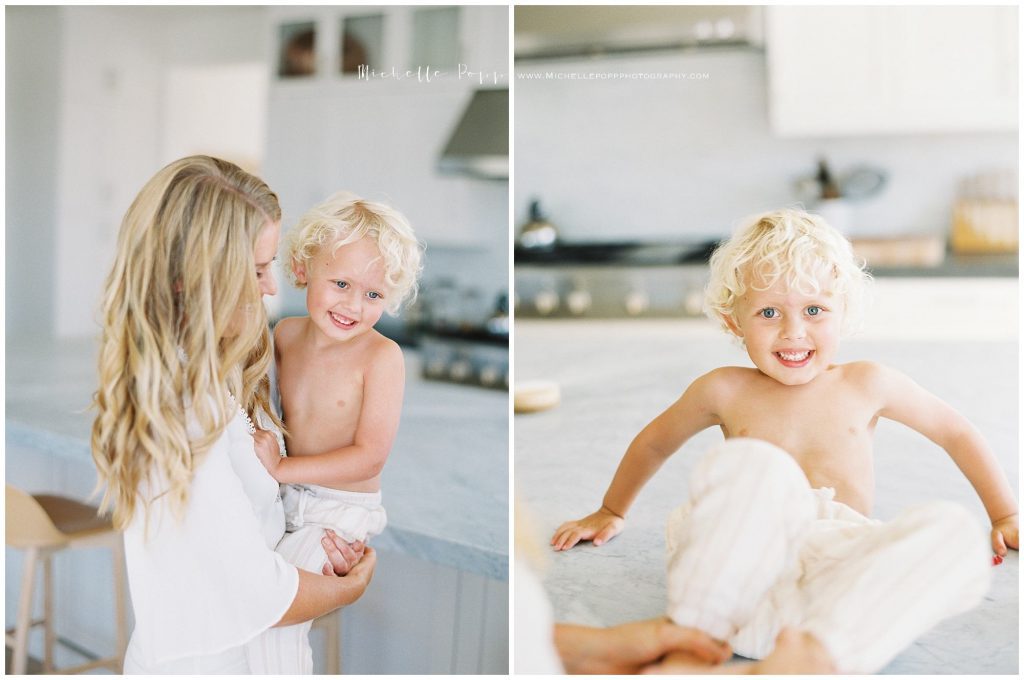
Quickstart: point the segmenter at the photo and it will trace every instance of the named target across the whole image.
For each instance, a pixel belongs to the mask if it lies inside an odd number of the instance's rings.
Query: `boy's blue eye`
[[[368,294],[366,295],[371,299],[375,299],[373,300],[379,299],[382,297],[380,293],[374,291],[370,291],[366,293]]]
[[[763,318],[768,319],[772,319],[777,317],[778,313],[777,309],[771,308],[766,308],[761,310],[760,314]]]
[[[817,316],[823,311],[820,307],[812,305],[808,307],[806,311],[809,316]]]
[[[348,285],[346,281],[337,281],[336,284],[338,288],[344,289],[348,287]]]

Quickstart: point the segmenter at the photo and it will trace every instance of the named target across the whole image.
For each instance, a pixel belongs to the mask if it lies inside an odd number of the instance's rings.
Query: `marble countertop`
[[[556,527],[564,521],[596,510],[618,463],[635,433],[679,396],[693,379],[719,365],[750,365],[745,353],[705,320],[581,321],[517,321],[515,335],[515,380],[550,379],[561,385],[561,404],[549,411],[515,416],[515,493],[533,528],[528,538],[546,546]],[[563,553],[549,552],[542,573],[558,621],[593,625],[608,625],[663,615],[666,602],[664,524],[670,510],[685,501],[687,473],[702,452],[722,439],[718,431],[706,430],[689,441],[649,482],[632,507],[625,532],[598,549],[587,543]],[[875,334],[869,339],[845,341],[838,360],[872,359],[898,368],[957,408],[975,423],[990,441],[1016,491],[1018,476],[1018,349],[1015,340],[935,341],[887,339]],[[1018,553],[1013,551],[995,571],[993,587],[978,608],[940,624],[903,652],[883,673],[1018,673]],[[987,518],[971,487],[944,452],[913,431],[883,419],[875,436],[876,516],[884,520],[915,503],[941,498],[961,503],[987,524]]]
[[[406,350],[407,385],[400,430],[383,474],[382,489],[390,526],[374,542],[375,546],[496,579],[508,580],[508,395],[503,392],[421,379],[417,352]],[[9,444],[45,450],[49,453],[91,463],[89,440],[93,414],[87,409],[96,386],[95,346],[92,340],[8,342],[6,350],[6,437]],[[17,463],[8,458],[8,466]]]

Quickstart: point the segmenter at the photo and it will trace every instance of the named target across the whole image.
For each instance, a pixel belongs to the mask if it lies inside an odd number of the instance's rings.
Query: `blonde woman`
[[[322,542],[330,561],[322,576],[295,568],[272,550],[285,531],[277,485],[255,456],[281,424],[270,410],[267,372],[272,356],[268,326],[260,295],[277,292],[269,267],[278,247],[280,210],[276,197],[263,182],[230,163],[203,155],[178,160],[159,171],[143,188],[124,217],[102,307],[103,324],[92,448],[101,483],[107,484],[102,507],[112,506],[115,525],[124,530],[127,564],[136,624],[126,655],[125,673],[249,673],[243,646],[268,628],[307,621],[360,598],[372,575],[376,557],[370,548],[361,555],[337,539]]]

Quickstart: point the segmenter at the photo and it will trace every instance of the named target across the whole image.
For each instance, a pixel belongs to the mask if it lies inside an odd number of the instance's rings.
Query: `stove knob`
[[[625,307],[628,314],[632,316],[637,316],[644,313],[650,307],[650,301],[649,297],[644,291],[638,290],[633,290],[628,293],[625,299]]]
[[[459,381],[463,381],[470,377],[472,373],[472,364],[467,360],[461,359],[453,362],[449,368],[449,374],[452,379]]]
[[[572,314],[577,315],[582,315],[591,307],[592,301],[591,295],[586,290],[580,289],[575,289],[569,293],[566,299],[566,304]]]
[[[701,316],[703,313],[703,301],[704,297],[701,291],[690,291],[685,297],[683,306],[687,314],[694,316]]]
[[[496,366],[490,365],[482,367],[479,373],[480,382],[486,386],[496,386],[501,379],[501,371]]]
[[[446,364],[445,359],[437,358],[432,358],[426,365],[426,374],[431,377],[439,377],[445,374]]]
[[[542,315],[548,315],[556,309],[559,303],[558,295],[554,291],[548,290],[538,292],[534,299],[534,304],[538,312]]]

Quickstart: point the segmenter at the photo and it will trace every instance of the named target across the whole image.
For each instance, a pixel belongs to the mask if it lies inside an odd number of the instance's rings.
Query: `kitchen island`
[[[346,657],[345,672],[505,672],[507,630],[508,524],[508,400],[505,392],[422,380],[417,351],[405,350],[407,381],[401,425],[382,478],[382,493],[389,520],[388,528],[372,544],[382,553],[373,586],[351,610],[351,616],[378,620],[392,608],[403,612],[402,633],[392,629],[388,644],[406,649],[389,655],[381,637],[373,647],[365,644],[373,626],[343,626],[343,651],[362,647],[365,664],[357,651]],[[88,444],[93,414],[88,408],[96,386],[95,343],[91,340],[8,342],[6,360],[6,473],[8,482],[32,492],[55,492],[86,499],[97,482]],[[19,579],[8,559],[7,621],[12,621]],[[88,619],[88,612],[58,611],[71,628]],[[451,652],[461,634],[473,636],[472,650],[462,641],[461,656]],[[93,609],[104,614],[111,611],[102,591]],[[100,555],[97,577],[109,582],[109,571]],[[86,640],[88,648],[102,648],[106,642]],[[469,603],[480,612],[458,611]],[[451,618],[451,630],[445,630],[445,617]],[[388,579],[397,584],[386,594]],[[67,579],[58,565],[58,579]]]
[[[546,546],[558,524],[596,510],[625,450],[639,430],[678,397],[692,380],[718,365],[751,365],[745,353],[707,320],[516,321],[515,380],[550,379],[561,385],[561,404],[546,412],[514,416],[516,499],[528,513],[536,534],[528,537]],[[687,499],[687,475],[701,453],[723,439],[719,430],[705,430],[683,446],[648,483],[630,510],[624,532],[599,549],[586,542],[567,552],[549,554],[542,576],[558,621],[592,625],[611,625],[665,614],[666,602],[664,525],[669,512]],[[1005,337],[930,341],[876,331],[861,339],[849,339],[841,345],[838,361],[873,359],[901,370],[965,414],[987,436],[1016,492],[1018,476],[1017,340]],[[994,569],[994,584],[983,602],[973,610],[938,625],[898,656],[883,673],[1017,674],[1018,667],[1018,553],[1012,550],[1004,563]],[[876,518],[889,519],[903,508],[935,498],[962,503],[986,526],[987,517],[973,490],[943,450],[903,426],[882,419],[875,435]]]

